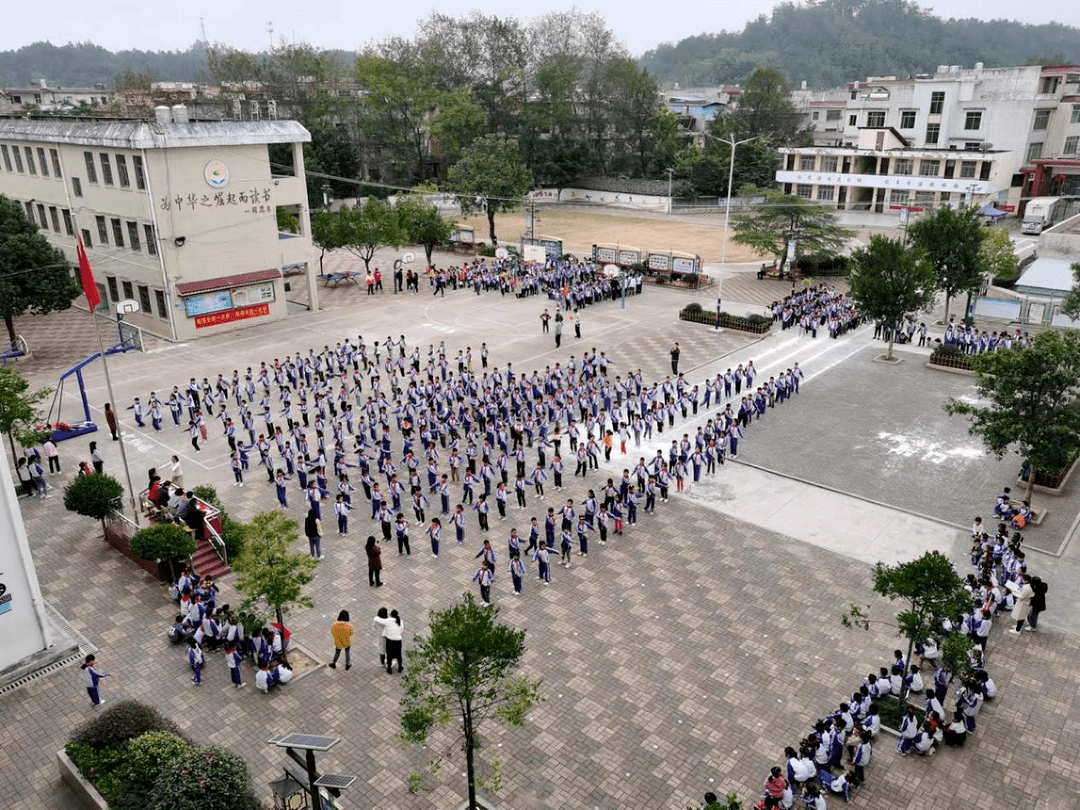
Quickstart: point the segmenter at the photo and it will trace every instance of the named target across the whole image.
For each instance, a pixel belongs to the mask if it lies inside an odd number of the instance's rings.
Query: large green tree
[[[1063,302],[1063,311],[1070,317],[1075,320],[1080,319],[1080,262],[1071,264],[1071,268],[1074,278],[1073,286]]]
[[[790,88],[786,79],[779,70],[769,67],[757,68],[748,79],[732,109],[714,121],[711,130],[720,137],[734,136],[736,141],[759,136],[774,146],[788,145],[805,141],[801,128],[802,116],[790,99]]]
[[[950,399],[944,404],[947,413],[967,416],[970,420],[969,432],[980,437],[988,451],[1000,459],[1011,450],[1030,462],[1027,496],[1029,502],[1037,471],[1060,473],[1065,471],[1080,446],[1080,404],[1077,399],[1080,376],[1080,334],[1072,330],[1061,331],[1051,330],[1036,336],[1031,347],[1016,346],[974,356],[971,365],[977,376],[977,388],[986,403]]]
[[[407,243],[423,245],[428,266],[432,266],[432,255],[434,248],[448,242],[456,226],[454,222],[444,219],[435,205],[427,200],[420,193],[398,198],[395,206]]]
[[[312,607],[313,601],[303,593],[303,587],[312,581],[317,561],[308,554],[290,551],[290,546],[299,536],[298,524],[281,511],[259,513],[245,526],[243,550],[231,563],[238,576],[235,584],[237,590],[246,597],[245,604],[266,606],[275,613],[278,623],[284,625],[284,613],[291,607]]]
[[[895,334],[904,319],[920,311],[928,310],[933,304],[936,279],[933,269],[918,251],[910,249],[898,240],[874,234],[867,247],[855,250],[851,256],[851,272],[848,280],[851,299],[855,301],[864,317],[884,324],[890,330],[886,358],[892,360]]]
[[[344,218],[337,213],[326,211],[315,211],[310,217],[312,241],[320,250],[319,258],[320,264],[320,275],[324,274],[324,257],[327,251],[331,251],[343,247],[345,244],[342,223]]]
[[[61,251],[52,246],[28,217],[22,205],[0,194],[0,315],[3,319],[11,342],[16,340],[14,319],[25,313],[37,315],[69,308],[81,290],[72,277],[72,267]]]
[[[366,270],[370,270],[370,262],[379,247],[398,247],[405,242],[405,234],[396,211],[388,202],[370,196],[361,208],[344,208],[337,213],[341,245],[363,260]]]
[[[42,389],[30,392],[30,383],[14,368],[6,367],[0,369],[0,432],[4,433],[8,438],[13,460],[18,458],[14,442],[15,437],[29,432],[34,422],[38,420],[38,404],[51,393],[51,389]]]
[[[777,257],[782,267],[788,260],[789,240],[795,239],[800,252],[806,254],[833,255],[839,252],[854,233],[839,225],[834,211],[798,196],[784,194],[780,192],[750,189],[739,192],[765,196],[765,203],[754,212],[736,219],[733,224],[735,234],[732,241],[752,248],[760,253]]]
[[[483,747],[479,729],[484,720],[495,716],[513,727],[524,727],[528,713],[541,700],[540,682],[517,672],[525,651],[525,632],[500,623],[498,606],[478,604],[467,592],[462,603],[429,614],[428,636],[415,636],[413,648],[408,651],[409,668],[402,680],[401,738],[406,744],[427,745],[430,735],[437,728],[454,722],[460,733],[455,741],[465,753],[469,808],[477,808],[476,789],[479,781],[474,762],[475,753]]]
[[[950,302],[954,296],[977,289],[981,282],[984,264],[981,250],[984,236],[977,209],[971,208],[962,211],[942,206],[909,227],[908,232],[911,242],[923,251],[938,277],[937,287],[945,296],[944,322],[948,322]]]
[[[517,140],[490,135],[475,141],[464,151],[460,160],[449,169],[448,188],[458,194],[462,210],[466,213],[478,210],[484,211],[488,219],[491,244],[497,244],[495,229],[495,214],[500,211],[513,209],[520,204],[522,196],[530,186],[531,176],[522,160]]]

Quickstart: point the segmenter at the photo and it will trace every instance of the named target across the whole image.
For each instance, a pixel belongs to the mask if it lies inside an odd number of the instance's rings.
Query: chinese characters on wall
[[[252,187],[251,189],[234,192],[220,191],[209,193],[200,193],[192,192],[185,195],[179,193],[174,196],[160,197],[159,208],[164,211],[195,210],[199,208],[209,208],[240,207],[245,211],[255,214],[273,213],[275,209],[272,203],[273,195],[270,187],[258,188]]]

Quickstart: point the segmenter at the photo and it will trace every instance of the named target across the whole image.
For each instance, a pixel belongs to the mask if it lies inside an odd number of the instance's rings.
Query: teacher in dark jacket
[[[1036,632],[1037,628],[1038,617],[1046,608],[1046,596],[1048,589],[1048,585],[1039,576],[1032,576],[1030,584],[1034,593],[1031,600],[1030,607],[1030,611],[1027,618],[1027,625],[1024,629],[1030,632]]]
[[[369,536],[366,543],[365,550],[368,562],[369,582],[369,586],[381,587],[381,548],[378,544],[374,536]]]

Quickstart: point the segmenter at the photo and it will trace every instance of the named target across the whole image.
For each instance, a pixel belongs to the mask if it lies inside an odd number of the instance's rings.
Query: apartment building
[[[872,77],[849,85],[842,113],[833,99],[818,102],[819,119],[811,119],[817,146],[781,149],[782,165],[776,176],[788,192],[844,209],[883,210],[992,203],[1008,212],[1020,209],[1024,200],[1046,186],[1068,187],[1080,170],[1075,158],[1080,125],[1080,72],[1080,66],[986,68],[978,62],[973,69],[941,65],[933,75]]]
[[[0,119],[0,193],[23,204],[29,216],[74,265],[76,261],[76,235],[82,235],[104,306],[112,309],[121,300],[136,300],[140,309],[125,318],[154,334],[181,341],[287,317],[283,268],[304,273],[311,308],[318,308],[302,149],[311,135],[294,121],[190,122],[185,106],[158,107],[152,120]],[[285,177],[271,167],[268,144],[290,144],[295,170]],[[296,218],[300,233],[279,233],[277,214],[282,207]]]

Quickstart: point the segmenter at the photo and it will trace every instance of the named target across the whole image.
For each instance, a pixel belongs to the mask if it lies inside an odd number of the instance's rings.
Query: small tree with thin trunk
[[[494,716],[515,727],[523,727],[529,710],[541,700],[540,681],[515,673],[525,652],[525,632],[498,623],[498,607],[478,604],[471,594],[466,594],[462,603],[441,611],[431,611],[428,636],[417,636],[408,654],[409,668],[402,680],[403,690],[400,739],[407,744],[425,745],[435,727],[452,723],[459,724],[460,734],[455,740],[465,755],[470,809],[477,808],[476,788],[478,784],[497,790],[499,769],[497,763],[491,764],[495,779],[481,780],[476,774],[474,755],[483,745],[478,729],[485,719]],[[423,786],[423,776],[415,774],[410,780],[410,791]],[[441,756],[431,763],[431,772],[437,772]]]
[[[871,238],[868,246],[854,251],[851,256],[852,270],[849,279],[850,295],[864,317],[883,323],[890,330],[886,359],[892,360],[895,333],[905,318],[919,311],[926,311],[932,306],[936,279],[933,269],[918,253],[907,248],[898,240],[876,235]]]
[[[317,562],[309,554],[290,551],[290,546],[299,536],[299,525],[282,511],[258,513],[244,528],[243,550],[231,563],[238,576],[235,588],[246,597],[249,603],[263,603],[275,613],[278,623],[284,625],[284,613],[291,607],[312,607],[313,601],[303,593],[303,587],[312,581]]]
[[[370,270],[370,262],[380,247],[399,247],[405,240],[405,233],[399,222],[398,215],[389,203],[371,196],[361,208],[344,208],[335,215],[338,219],[337,225],[341,245],[364,261],[365,270]]]
[[[37,405],[52,392],[50,388],[31,392],[29,382],[14,368],[0,368],[0,431],[8,436],[13,461],[18,458],[14,442],[15,435],[27,435],[30,428],[37,419]]]
[[[505,139],[495,135],[488,135],[473,142],[462,154],[461,158],[449,169],[447,185],[450,190],[459,194],[459,201],[464,213],[480,210],[487,214],[491,244],[496,244],[495,223],[495,213],[517,207],[531,183],[530,170],[523,164],[517,139]]]
[[[980,284],[985,264],[982,249],[985,234],[978,217],[978,209],[971,208],[961,211],[942,206],[923,219],[910,226],[908,233],[913,244],[922,251],[938,276],[936,287],[945,294],[944,322],[948,322],[950,302],[956,295],[976,289]]]
[[[94,473],[74,478],[65,488],[64,497],[65,508],[80,515],[90,517],[101,521],[103,536],[105,531],[105,519],[114,511],[122,510],[123,487],[119,481],[105,473]]]

